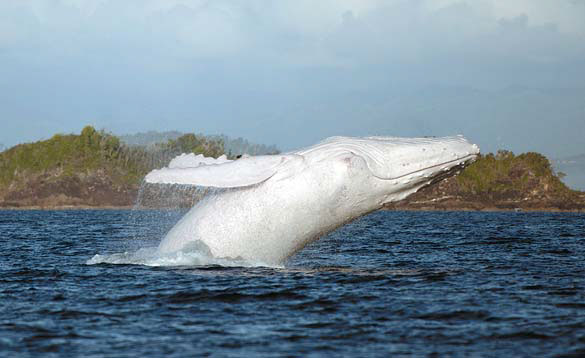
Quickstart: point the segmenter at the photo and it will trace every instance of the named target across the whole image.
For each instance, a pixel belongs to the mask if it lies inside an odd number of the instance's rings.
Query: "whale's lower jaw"
[[[436,184],[448,178],[456,175],[462,171],[465,167],[476,160],[477,155],[467,155],[467,156],[448,162],[426,168],[425,171],[433,170],[438,167],[442,169],[431,176],[419,176],[417,175],[418,171],[409,175],[415,180],[418,176],[419,182],[411,188],[406,189],[401,195],[391,195],[391,200],[384,203],[400,201],[405,199],[410,195],[422,189]],[[423,170],[418,172],[424,172]]]

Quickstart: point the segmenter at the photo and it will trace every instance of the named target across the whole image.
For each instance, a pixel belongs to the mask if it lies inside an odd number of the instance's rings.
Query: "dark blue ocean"
[[[154,247],[181,213],[146,211],[0,211],[0,357],[17,357],[405,357],[585,357],[585,215],[561,213],[406,212],[380,211],[360,219],[309,246],[281,268],[228,266],[213,264],[177,266],[167,262],[149,262],[163,266],[105,263],[87,264],[96,254],[129,257],[142,248]]]

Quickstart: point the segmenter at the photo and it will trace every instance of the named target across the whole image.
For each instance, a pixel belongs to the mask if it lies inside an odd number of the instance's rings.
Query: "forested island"
[[[550,161],[542,154],[531,152],[516,155],[509,151],[501,150],[494,154],[480,155],[476,161],[461,171],[459,175],[448,178],[434,185],[428,186],[404,200],[387,206],[388,209],[405,210],[512,210],[519,211],[523,210],[544,211],[585,211],[585,193],[568,188],[561,180],[562,173],[557,173],[552,169]]]
[[[136,203],[143,178],[152,169],[163,167],[174,157],[182,153],[193,153],[216,157],[225,154],[232,158],[245,151],[252,155],[278,153],[276,147],[252,144],[240,138],[232,140],[224,136],[208,136],[175,132],[167,132],[162,141],[144,139],[150,135],[118,137],[87,125],[80,134],[56,135],[49,139],[32,143],[19,144],[0,153],[0,208],[13,209],[112,208],[132,207]],[[481,155],[476,162],[463,170],[459,175],[422,189],[407,199],[385,207],[394,210],[542,210],[585,211],[585,193],[570,189],[562,182],[546,157],[537,153],[527,153],[516,155],[508,151],[500,151],[495,154]],[[190,202],[183,198],[177,201],[179,206],[188,206]],[[151,199],[146,206],[156,207],[150,188]],[[167,201],[161,206],[169,206]]]
[[[146,145],[126,144],[114,135],[86,126],[79,135],[64,135],[58,134],[47,140],[17,145],[0,153],[0,207],[9,208],[60,208],[77,207],[81,208],[130,207],[135,201],[143,178],[150,170],[166,166],[171,159],[180,154],[193,152],[215,157],[225,154],[223,138],[209,138],[202,135],[187,134],[159,143]]]

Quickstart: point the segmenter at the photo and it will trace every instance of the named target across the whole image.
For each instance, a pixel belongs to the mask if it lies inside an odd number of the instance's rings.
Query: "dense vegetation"
[[[532,152],[516,155],[509,151],[502,150],[494,154],[480,155],[476,161],[461,171],[459,175],[445,179],[437,184],[424,188],[401,202],[389,204],[388,209],[456,210],[513,209],[540,210],[585,210],[585,193],[580,192],[569,189],[560,179],[561,173],[555,173],[548,159],[541,154]]]
[[[92,126],[86,126],[79,135],[66,135],[58,134],[47,140],[33,143],[21,144],[0,153],[0,189],[11,185],[26,184],[26,180],[21,179],[43,173],[52,173],[46,180],[57,180],[69,177],[82,175],[97,171],[106,176],[117,186],[138,184],[145,174],[154,168],[166,165],[170,159],[179,154],[189,152],[217,157],[224,153],[222,140],[211,140],[205,137],[192,134],[186,134],[174,140],[169,140],[165,143],[161,143],[148,150],[143,147],[129,147],[122,144],[118,138],[103,131],[96,131]]]
[[[500,150],[495,155],[491,153],[481,156],[456,178],[462,193],[494,198],[501,197],[507,197],[533,191],[537,185],[545,186],[546,191],[555,195],[569,195],[574,192],[566,187],[554,172],[548,159],[539,153],[531,152],[515,155],[511,151]]]

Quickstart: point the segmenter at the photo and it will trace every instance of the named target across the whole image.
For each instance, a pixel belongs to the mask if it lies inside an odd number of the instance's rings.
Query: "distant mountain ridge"
[[[569,156],[554,160],[554,162],[559,162],[569,164],[580,164],[585,165],[585,154],[579,154],[577,155]]]
[[[572,188],[579,190],[585,191],[585,154],[579,154],[577,155],[569,156],[553,160],[552,164],[556,172],[561,173],[565,175],[562,179],[566,184]]]
[[[226,155],[231,156],[235,156],[243,154],[256,155],[275,154],[280,152],[278,148],[274,145],[268,145],[252,143],[245,139],[240,137],[236,138],[232,138],[225,135],[209,135],[205,137],[215,140],[222,141]],[[178,131],[156,132],[158,131],[149,131],[132,134],[128,134],[119,136],[120,140],[128,146],[144,146],[150,149],[157,144],[165,143],[170,140],[174,140],[186,134]]]
[[[141,132],[133,134],[119,135],[118,138],[125,144],[129,146],[142,146],[149,147],[159,143],[165,143],[170,140],[174,140],[185,134],[181,132],[177,131],[169,131],[163,132],[151,131],[146,132]]]

